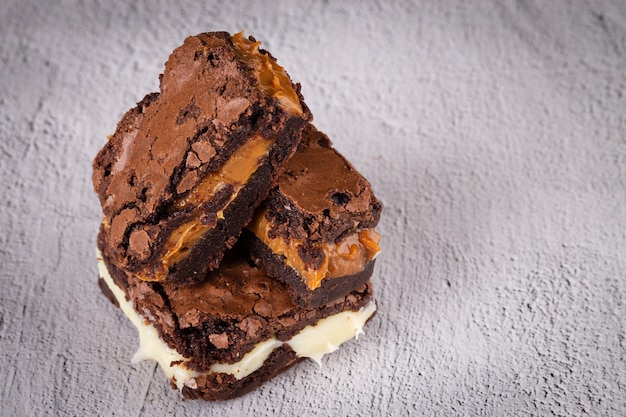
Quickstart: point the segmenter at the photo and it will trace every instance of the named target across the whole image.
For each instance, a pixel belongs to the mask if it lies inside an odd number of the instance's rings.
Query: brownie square
[[[319,361],[324,354],[334,351],[340,344],[358,335],[376,310],[371,283],[367,282],[353,292],[331,303],[312,309],[293,303],[283,283],[268,276],[265,270],[252,262],[239,244],[225,254],[219,269],[211,271],[209,279],[197,284],[180,286],[173,283],[146,282],[115,267],[101,254],[99,258],[100,287],[105,295],[126,314],[139,331],[140,347],[133,360],[153,359],[158,361],[174,388],[180,390],[185,397],[193,399],[224,400],[245,394],[306,357]]]
[[[115,132],[94,160],[93,182],[104,212],[99,247],[115,265],[147,281],[196,282],[203,279],[208,271],[216,268],[225,250],[233,245],[242,228],[249,222],[255,208],[265,197],[280,165],[295,151],[303,128],[311,116],[299,93],[299,86],[292,83],[284,70],[269,53],[259,48],[259,42],[239,34],[232,36],[224,32],[213,32],[190,37],[168,57],[160,82],[160,92],[149,94],[121,119]]]
[[[242,238],[256,258],[268,271],[270,275],[285,282],[296,301],[311,308],[330,302],[351,292],[369,279],[379,250],[379,237],[374,228],[379,220],[382,206],[373,193],[370,184],[352,165],[347,159],[334,149],[328,137],[310,124],[304,130],[302,139],[295,154],[285,163],[277,180],[277,185],[271,189],[268,197],[260,206]]]

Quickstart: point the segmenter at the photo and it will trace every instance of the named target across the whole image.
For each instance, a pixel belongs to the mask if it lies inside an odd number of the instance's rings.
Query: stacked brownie
[[[99,283],[102,290],[127,316],[139,330],[140,348],[133,360],[156,359],[172,383],[185,397],[212,400],[233,398],[250,391],[303,358],[318,360],[342,343],[358,335],[376,310],[370,281],[380,238],[374,230],[382,210],[367,181],[334,149],[329,139],[309,123],[312,117],[300,93],[283,68],[252,38],[219,32],[190,37],[171,54],[160,81],[160,93],[151,93],[123,116],[114,133],[94,160],[93,182],[105,214],[98,234]]]

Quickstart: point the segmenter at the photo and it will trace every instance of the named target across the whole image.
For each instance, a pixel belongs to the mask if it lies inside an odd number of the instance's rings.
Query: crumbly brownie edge
[[[285,263],[283,257],[276,254],[251,232],[246,229],[240,238],[243,244],[247,246],[256,262],[260,263],[267,271],[270,276],[285,283],[289,290],[293,301],[307,308],[316,308],[322,305],[330,303],[355,291],[369,280],[373,272],[375,260],[368,262],[360,272],[352,275],[322,280],[320,287],[313,290],[308,289],[303,279],[297,271]]]
[[[301,241],[306,251],[313,252],[312,244],[321,243],[333,243],[360,229],[374,228],[378,224],[382,210],[382,204],[376,197],[368,180],[339,152],[333,146],[327,135],[317,129],[309,122],[303,131],[301,143],[293,157],[285,163],[277,180],[277,185],[271,189],[268,197],[263,204],[267,211],[266,218],[270,223],[272,228],[270,232],[272,236],[279,236],[287,240],[295,239]],[[320,187],[313,193],[301,194],[300,192],[307,180],[300,179],[302,172],[306,172],[305,176],[324,186]],[[333,169],[326,169],[320,163],[320,159],[328,160],[332,167],[336,167],[334,175],[330,173]],[[342,177],[342,172],[351,178],[348,182],[337,181],[337,177]],[[341,184],[352,190],[337,188]],[[312,200],[318,207],[312,210]],[[322,189],[328,194],[319,195]],[[315,161],[310,161],[312,154]],[[321,149],[324,154],[318,154]]]
[[[298,358],[295,353],[288,345],[283,345],[272,352],[262,367],[248,376],[239,380],[231,375],[218,373],[196,378],[197,388],[193,389],[188,386],[183,387],[182,392],[183,396],[188,399],[202,399],[206,401],[219,401],[237,398],[242,396],[258,388],[266,382],[288,369],[305,358]],[[172,388],[176,388],[174,381],[171,381]]]
[[[271,185],[276,176],[280,165],[292,155],[298,145],[301,135],[301,128],[304,122],[300,119],[291,119],[287,124],[285,131],[278,137],[269,154],[246,184],[239,192],[237,196],[228,206],[224,212],[224,219],[218,220],[216,226],[212,229],[198,242],[193,246],[185,259],[177,264],[174,269],[170,269],[167,280],[178,285],[192,284],[204,280],[208,272],[217,268],[227,249],[232,248],[245,225],[249,223],[252,218],[254,211],[267,195]]]

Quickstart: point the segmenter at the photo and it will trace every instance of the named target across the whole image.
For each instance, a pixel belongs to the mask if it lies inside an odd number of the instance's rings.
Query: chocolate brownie
[[[284,70],[269,53],[259,48],[259,42],[239,34],[231,36],[223,31],[189,37],[170,55],[160,80],[160,92],[149,94],[121,119],[115,132],[94,160],[93,182],[104,212],[99,247],[113,265],[147,281],[196,282],[205,278],[207,271],[217,268],[224,251],[233,245],[242,228],[249,222],[255,208],[265,197],[280,165],[295,151],[303,128],[312,115],[302,100],[299,86],[292,83]]]
[[[185,397],[215,400],[232,398],[248,392],[294,364],[302,358],[309,357],[319,361],[324,354],[331,352],[340,344],[356,336],[375,312],[376,307],[372,294],[372,286],[368,281],[349,294],[330,303],[311,309],[293,303],[283,283],[268,276],[264,269],[254,264],[238,244],[226,254],[218,270],[211,271],[210,278],[200,283],[182,286],[172,283],[146,282],[116,267],[104,256],[99,257],[100,286],[107,297],[118,305],[139,330],[141,346],[134,360],[157,359],[174,387],[179,389]]]
[[[335,149],[327,136],[310,124],[305,129],[296,153],[284,164],[275,186],[257,211],[243,238],[256,258],[268,271],[270,275],[285,282],[297,301],[310,308],[325,304],[344,296],[362,285],[370,278],[378,248],[379,237],[374,229],[380,217],[382,206],[373,193],[369,182]]]

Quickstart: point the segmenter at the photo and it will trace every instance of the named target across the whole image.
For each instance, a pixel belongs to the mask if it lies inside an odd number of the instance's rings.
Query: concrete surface
[[[0,4],[0,394],[1,416],[299,415],[495,415],[626,415],[626,3],[619,1],[328,1],[308,2],[282,1],[134,1],[130,2],[3,0]],[[154,363],[129,364],[136,345],[136,332],[100,294],[96,284],[95,239],[101,212],[91,186],[91,160],[123,113],[158,85],[158,76],[170,51],[187,36],[207,30],[242,30],[261,39],[302,87],[317,124],[371,181],[386,208],[380,227],[384,248],[374,280],[381,309],[363,337],[324,359],[324,367],[305,362],[242,399],[221,403],[181,401]]]

